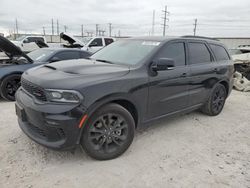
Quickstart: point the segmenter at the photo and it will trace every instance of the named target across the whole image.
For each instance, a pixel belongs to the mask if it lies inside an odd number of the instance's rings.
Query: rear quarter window
[[[227,52],[223,46],[213,44],[209,44],[215,56],[217,61],[220,61],[229,60],[230,58],[229,54]]]

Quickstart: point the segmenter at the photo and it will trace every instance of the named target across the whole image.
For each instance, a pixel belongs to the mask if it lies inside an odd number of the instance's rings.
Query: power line
[[[165,36],[166,28],[168,25],[166,25],[166,21],[169,21],[169,18],[167,18],[167,15],[169,15],[169,12],[167,10],[167,6],[165,6],[165,10],[162,10],[164,14],[163,21],[163,36]]]

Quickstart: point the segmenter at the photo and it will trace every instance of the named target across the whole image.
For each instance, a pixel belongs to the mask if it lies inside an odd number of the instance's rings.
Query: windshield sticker
[[[148,45],[153,46],[157,46],[161,43],[160,42],[150,41],[145,41],[141,43],[143,44],[141,45]]]
[[[38,60],[39,60],[45,56],[45,54],[44,54],[40,55],[40,56],[35,59]]]

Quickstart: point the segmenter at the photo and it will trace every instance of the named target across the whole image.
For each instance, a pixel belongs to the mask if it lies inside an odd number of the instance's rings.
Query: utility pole
[[[67,31],[67,27],[68,26],[64,25],[64,30],[65,34]]]
[[[107,24],[109,25],[109,37],[111,37],[112,33],[111,35],[112,29],[112,23]]]
[[[15,21],[16,33],[18,36],[18,23],[17,18]]]
[[[195,20],[194,27],[194,31],[193,29],[194,33],[194,36],[196,36],[197,24],[197,17]]]
[[[165,36],[166,28],[168,25],[166,25],[166,21],[170,21],[169,20],[167,17],[168,14],[169,16],[169,12],[167,10],[167,6],[165,6],[165,10],[163,10],[164,15],[163,20],[163,36]]]
[[[54,22],[52,17],[52,35],[54,35]]]
[[[45,36],[46,35],[45,31],[45,27],[43,27],[43,35]]]
[[[83,25],[82,23],[81,28],[81,36],[83,37],[84,36]]]
[[[96,24],[96,36],[98,36],[99,28],[99,24]]]
[[[121,31],[119,29],[118,33],[118,37],[122,36],[121,35]]]
[[[153,10],[153,14],[152,27],[151,35],[153,36],[154,34],[155,20],[155,10]]]
[[[57,18],[57,35],[59,35],[59,22]]]

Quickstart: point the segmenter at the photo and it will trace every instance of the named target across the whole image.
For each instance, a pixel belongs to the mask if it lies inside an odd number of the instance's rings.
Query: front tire
[[[99,109],[90,117],[88,122],[85,124],[81,140],[81,144],[84,150],[93,158],[99,160],[107,160],[115,158],[119,156],[126,151],[132,142],[134,137],[135,127],[135,123],[133,118],[131,114],[123,107],[117,104],[112,103],[104,106]]]
[[[15,94],[19,87],[20,87],[21,83],[20,84],[21,75],[19,74],[12,74],[14,75],[10,75],[3,79],[3,80],[0,87],[0,93],[2,97],[6,100],[11,101],[15,101]]]
[[[220,114],[223,109],[226,100],[227,94],[227,92],[225,86],[221,84],[217,84],[213,89],[209,98],[205,105],[201,109],[203,113],[204,113],[211,116],[215,116],[219,114]]]

